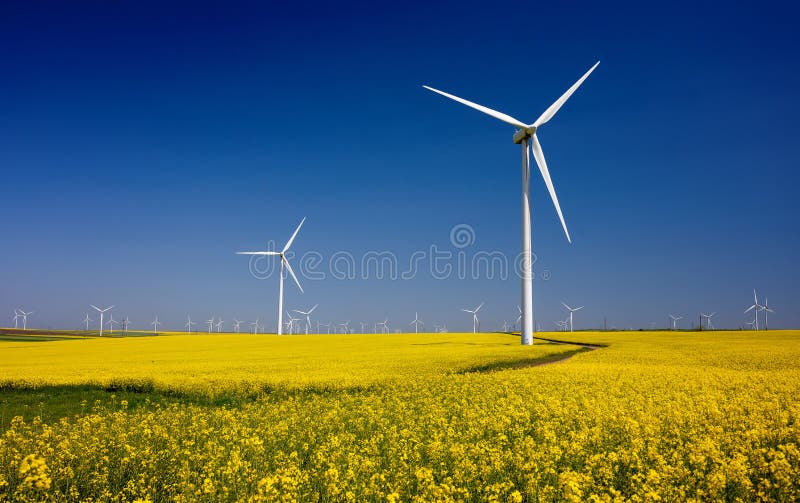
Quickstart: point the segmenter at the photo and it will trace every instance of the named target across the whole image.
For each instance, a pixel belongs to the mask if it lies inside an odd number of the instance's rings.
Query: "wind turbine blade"
[[[557,212],[559,218],[567,238],[571,244],[571,238],[568,231],[560,206],[548,169],[541,146],[535,133],[531,137],[531,144],[534,156]]]
[[[746,313],[752,310],[757,306],[753,305],[751,306],[743,312]]]
[[[595,68],[599,65],[600,61],[598,61],[595,65],[590,68],[584,75],[557,100],[547,109],[542,114],[531,126],[537,128],[550,120],[590,74],[594,71]]]
[[[318,306],[318,304],[315,305],[309,310],[307,314],[311,314]]]
[[[428,86],[423,86],[424,88],[449,98],[477,110],[518,128],[525,129],[527,125],[516,119],[508,115],[483,106],[436,89]]]
[[[464,312],[472,313],[474,311],[472,311],[465,309],[460,309]]]
[[[473,311],[476,313],[483,307],[484,303],[483,302]]]
[[[285,253],[290,247],[299,231],[306,219],[306,217],[304,217],[284,247],[281,253]]]
[[[236,254],[249,255],[262,255],[267,256],[280,255],[280,253],[279,252],[269,251],[258,251],[254,252],[236,252]]]
[[[94,305],[89,305],[93,308],[99,311],[101,311],[101,309]]]
[[[304,293],[303,289],[294,273],[292,268],[289,262],[282,256],[281,255],[281,259],[284,263],[287,269],[297,286],[301,292],[302,293]]]
[[[571,309],[566,303],[562,302],[561,303],[566,309],[571,310]]]
[[[584,308],[586,306],[582,306],[578,307],[574,309],[573,310],[573,311],[577,311]]]

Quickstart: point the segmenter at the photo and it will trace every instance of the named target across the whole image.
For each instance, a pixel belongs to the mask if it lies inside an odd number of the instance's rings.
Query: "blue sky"
[[[546,329],[564,314],[559,302],[588,306],[575,316],[576,329],[602,325],[603,317],[619,328],[664,326],[668,311],[695,319],[701,310],[718,311],[717,326],[740,326],[754,286],[776,311],[772,327],[800,326],[800,277],[795,259],[800,253],[797,153],[800,75],[796,6],[766,2],[746,6],[697,3],[556,5],[535,1],[524,9],[470,2],[382,5],[246,2],[202,3],[109,2],[38,4],[6,2],[0,9],[0,165],[5,218],[0,263],[0,324],[9,325],[15,307],[34,310],[31,326],[76,328],[90,304],[116,304],[115,316],[127,316],[141,329],[158,313],[167,328],[178,328],[186,316],[276,320],[277,277],[255,280],[237,251],[262,248],[272,239],[281,247],[303,215],[309,217],[295,244],[295,268],[304,253],[349,253],[358,260],[370,251],[392,252],[401,264],[433,245],[452,252],[498,251],[511,259],[520,251],[520,152],[509,126],[422,89],[425,83],[531,122],[598,59],[603,63],[539,135],[574,243],[567,243],[538,172],[532,172],[535,316]],[[518,278],[437,279],[422,270],[411,279],[302,280],[306,294],[287,284],[286,307],[300,309],[317,303],[320,320],[376,322],[388,316],[394,329],[408,324],[418,310],[423,321],[467,330],[470,319],[458,309],[486,302],[482,319],[487,330],[516,317]],[[450,243],[450,230],[460,223],[474,228],[474,244],[460,250]]]

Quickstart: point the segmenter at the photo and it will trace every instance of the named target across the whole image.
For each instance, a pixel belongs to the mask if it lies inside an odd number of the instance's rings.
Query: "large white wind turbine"
[[[472,314],[473,326],[473,333],[476,333],[480,325],[478,319],[477,312],[483,307],[484,303],[482,302],[478,307],[473,310],[464,309],[462,308],[461,310],[468,313]]]
[[[420,321],[418,317],[418,313],[416,311],[415,314],[415,319],[408,325],[414,325],[415,329],[415,333],[418,333],[418,330],[420,325],[424,326],[424,322]]]
[[[570,332],[574,331],[573,320],[573,313],[583,308],[585,306],[576,307],[578,308],[573,308],[567,305],[566,303],[562,302],[562,304],[569,312],[569,326]]]
[[[279,291],[278,314],[277,334],[281,336],[283,325],[283,290],[284,268],[288,271],[302,294],[303,290],[288,261],[285,255],[296,237],[306,218],[304,217],[284,247],[281,252],[270,251],[252,252],[237,252],[238,254],[249,255],[280,256]]]
[[[304,315],[306,318],[306,335],[308,335],[311,324],[310,319],[310,314],[318,307],[318,303],[308,310],[309,311],[294,310],[294,312]]]
[[[543,153],[536,134],[538,128],[548,122],[599,64],[599,60],[533,123],[526,124],[508,115],[433,88],[427,86],[423,87],[477,110],[518,128],[513,138],[514,143],[522,145],[522,290],[522,317],[521,344],[526,345],[532,344],[533,322],[532,277],[532,263],[531,246],[529,145],[552,200],[568,241],[571,241]]]
[[[93,305],[89,305],[100,313],[100,334],[99,334],[102,338],[103,332],[103,320],[104,314],[107,310],[108,311],[114,307],[113,305],[104,309],[100,309],[99,307]]]

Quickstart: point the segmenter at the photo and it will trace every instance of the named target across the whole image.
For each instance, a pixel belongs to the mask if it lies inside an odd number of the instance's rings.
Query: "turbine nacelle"
[[[519,129],[513,136],[513,142],[516,144],[520,144],[524,142],[524,141],[532,136],[536,133],[537,127],[533,126],[527,126],[529,127]]]

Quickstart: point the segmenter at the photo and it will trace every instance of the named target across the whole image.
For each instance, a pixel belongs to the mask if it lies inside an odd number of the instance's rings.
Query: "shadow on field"
[[[490,372],[540,366],[565,361],[577,354],[594,350],[598,347],[581,346],[575,350],[544,356],[506,361],[495,362],[471,367],[461,370],[458,374],[479,373]]]

